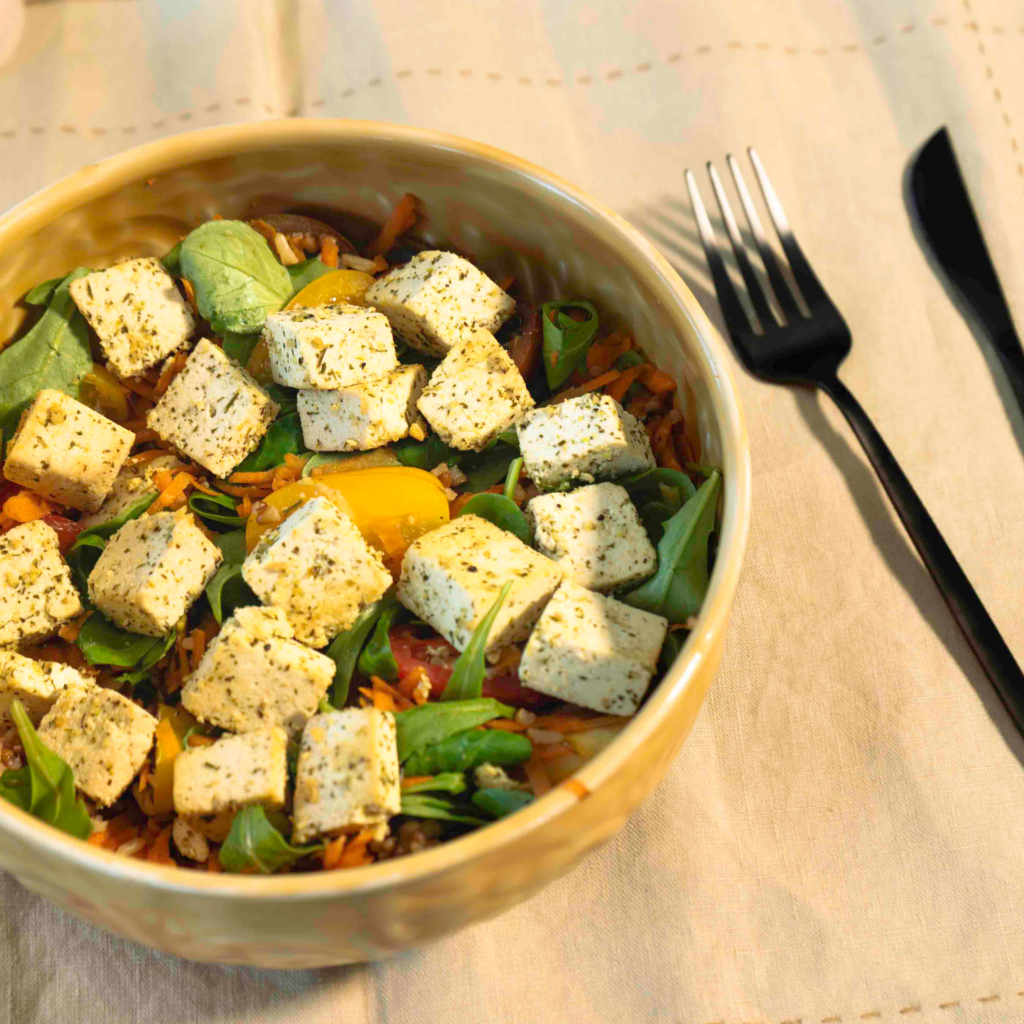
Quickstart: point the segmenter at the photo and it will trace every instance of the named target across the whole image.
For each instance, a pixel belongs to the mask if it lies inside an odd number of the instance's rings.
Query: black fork
[[[1024,675],[981,601],[901,467],[857,400],[838,378],[837,370],[852,346],[852,335],[842,316],[824,290],[798,244],[757,152],[751,148],[748,152],[769,213],[798,291],[792,290],[768,242],[737,161],[730,155],[726,159],[781,317],[772,313],[771,297],[759,284],[717,171],[709,162],[709,175],[744,284],[761,329],[751,323],[727,272],[692,171],[685,174],[693,209],[726,325],[739,357],[750,374],[768,382],[812,385],[826,392],[839,407],[863,447],[915,547],[1020,732],[1024,735]]]

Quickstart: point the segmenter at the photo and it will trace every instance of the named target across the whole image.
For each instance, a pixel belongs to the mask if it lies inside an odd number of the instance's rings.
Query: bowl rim
[[[651,282],[672,304],[676,320],[686,322],[697,343],[687,348],[706,382],[723,443],[723,516],[718,555],[703,606],[682,651],[639,712],[616,739],[572,776],[592,793],[614,772],[626,769],[631,755],[682,699],[703,661],[710,656],[726,627],[740,573],[749,523],[751,480],[749,443],[730,356],[723,341],[680,276],[646,238],[615,211],[559,176],[513,154],[448,133],[383,122],[323,118],[291,119],[228,124],[179,134],[142,144],[83,168],[33,194],[0,217],[0,244],[12,234],[17,240],[45,226],[57,216],[126,185],[195,162],[256,150],[361,139],[446,150],[536,184],[598,217],[614,232],[616,244],[633,249],[652,270]],[[258,899],[272,901],[360,895],[441,875],[543,827],[581,799],[562,783],[515,815],[417,854],[346,871],[310,872],[271,876],[230,875],[159,865],[124,857],[65,834],[0,800],[0,829],[111,880],[141,884],[166,893]]]

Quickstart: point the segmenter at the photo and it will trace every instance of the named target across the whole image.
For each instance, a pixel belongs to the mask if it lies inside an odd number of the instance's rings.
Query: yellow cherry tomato
[[[79,388],[79,401],[100,414],[120,424],[128,420],[129,408],[126,390],[113,374],[102,365],[94,363],[92,369],[82,378]]]
[[[267,384],[273,381],[269,357],[269,349],[265,338],[261,337],[254,348],[246,365],[246,369],[260,384]]]
[[[361,304],[365,293],[374,280],[372,276],[363,272],[349,269],[339,269],[326,274],[313,281],[294,296],[285,308],[290,309],[302,306],[311,306],[342,303]]]
[[[153,814],[167,813],[173,810],[173,784],[175,759],[183,750],[184,738],[190,728],[197,724],[197,720],[186,710],[179,706],[160,705],[158,709],[159,720],[155,736],[155,765],[152,777],[152,796]]]
[[[397,566],[409,545],[420,536],[449,521],[449,507],[445,489],[438,479],[427,471],[411,467],[389,466],[328,474],[302,479],[272,492],[263,502],[282,513],[319,495],[325,496],[351,517],[369,544],[383,553],[392,567]],[[247,518],[246,543],[249,551],[255,547],[261,536],[276,524],[257,520],[271,518],[257,513]]]

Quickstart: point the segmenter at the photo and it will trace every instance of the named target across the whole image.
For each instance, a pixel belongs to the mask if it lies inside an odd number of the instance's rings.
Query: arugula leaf
[[[69,291],[70,283],[90,273],[88,269],[78,268],[66,277],[55,289],[46,310],[38,321],[23,337],[0,352],[0,433],[9,441],[16,432],[22,411],[28,406],[40,391],[48,388],[58,390],[77,398],[79,381],[93,366],[86,321],[75,306]]]
[[[426,780],[402,787],[402,795],[404,796],[428,792],[448,792],[454,795],[458,795],[467,789],[465,774],[460,772],[444,772]]]
[[[181,240],[173,246],[161,260],[162,265],[167,272],[173,276],[181,276],[181,253],[184,240]]]
[[[188,508],[204,521],[237,527],[242,526],[245,521],[236,512],[237,500],[222,494],[214,495],[196,491],[188,499]]]
[[[90,665],[110,665],[129,669],[144,670],[150,668],[164,656],[174,643],[176,631],[172,630],[162,638],[133,633],[120,629],[99,611],[93,611],[81,627],[76,643]]]
[[[257,472],[272,468],[283,463],[285,454],[305,454],[307,450],[304,444],[301,424],[298,412],[290,412],[279,415],[261,440],[257,448],[247,456],[237,467],[238,472]]]
[[[377,676],[386,680],[398,680],[398,667],[391,648],[389,630],[404,610],[402,605],[393,597],[383,597],[380,602],[381,606],[372,636],[363,648],[358,660],[358,668],[361,674],[368,677]]]
[[[227,331],[243,334],[259,333],[268,314],[280,309],[293,293],[290,274],[277,260],[263,236],[242,221],[221,220],[207,222],[194,230],[183,240],[180,252],[181,274],[191,281],[200,315],[209,321],[217,334]]]
[[[438,743],[453,735],[499,717],[512,718],[516,710],[489,697],[480,699],[443,703],[429,703],[395,714],[399,761],[403,762],[416,751],[424,747]]]
[[[242,565],[247,555],[244,528],[216,536],[214,542],[224,556],[221,564],[204,589],[215,619],[220,624],[238,608],[259,604],[259,600],[242,578]]]
[[[469,457],[472,453],[451,448],[433,434],[423,441],[417,441],[409,436],[391,445],[401,465],[423,469],[428,471],[443,463],[450,466],[457,465]]]
[[[76,797],[74,776],[70,767],[55,753],[43,744],[20,701],[15,697],[10,708],[10,714],[16,726],[26,757],[26,766],[20,769],[4,771],[0,776],[0,796],[42,821],[80,839],[87,839],[93,830],[87,808],[82,800]]]
[[[495,788],[483,788],[475,792],[470,798],[473,804],[496,818],[502,818],[521,809],[531,803],[535,799],[532,793],[520,790],[510,790]]]
[[[425,746],[413,752],[405,762],[406,773],[410,775],[432,775],[439,772],[466,772],[484,764],[503,765],[523,763],[529,759],[533,750],[531,741],[523,734],[491,729],[468,728],[436,743]]]
[[[30,305],[39,306],[47,305],[50,301],[57,287],[66,279],[62,276],[41,283],[29,290],[24,297],[25,303]]]
[[[292,290],[290,297],[294,297],[300,291],[309,284],[333,270],[320,261],[319,257],[314,256],[302,262],[286,267],[289,276]]]
[[[294,846],[287,842],[279,831],[268,819],[264,807],[260,805],[250,805],[243,808],[236,814],[227,838],[220,848],[219,859],[224,871],[233,873],[256,872],[270,875],[302,858],[322,851],[325,847],[324,843],[301,846]]]
[[[247,364],[256,346],[260,340],[260,333],[253,334],[237,333],[230,331],[224,331],[221,336],[222,340],[222,349],[228,356],[244,368]]]
[[[708,543],[715,524],[715,517],[721,477],[717,470],[665,525],[664,534],[658,544],[658,568],[654,575],[639,587],[620,598],[627,604],[664,616],[671,623],[680,623],[698,612],[705,596],[708,582]]]
[[[482,694],[482,686],[485,675],[485,651],[492,627],[502,605],[512,587],[512,581],[508,581],[502,588],[495,602],[476,627],[468,644],[455,663],[450,679],[440,698],[441,702],[465,701],[480,698]]]
[[[594,305],[586,300],[554,301],[543,304],[541,308],[541,318],[543,329],[543,361],[548,385],[553,390],[561,386],[573,372],[584,357],[595,337],[599,326],[598,314]],[[589,314],[588,318],[581,322],[562,312],[562,310],[582,310]]]
[[[351,627],[337,635],[325,651],[326,655],[336,662],[336,670],[331,692],[331,702],[335,708],[342,708],[347,700],[351,679],[366,639],[390,598],[386,596],[364,608]]]
[[[401,800],[401,814],[409,817],[431,819],[478,826],[482,826],[488,823],[486,820],[469,814],[461,813],[461,806],[443,798],[424,795],[407,795],[403,793]]]

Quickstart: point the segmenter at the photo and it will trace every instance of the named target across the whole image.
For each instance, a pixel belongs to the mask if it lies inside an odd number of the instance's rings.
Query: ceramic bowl
[[[100,267],[126,255],[161,255],[189,229],[216,214],[239,219],[258,209],[328,206],[355,212],[380,222],[403,192],[416,193],[428,217],[420,235],[478,256],[495,277],[513,273],[533,296],[585,296],[629,328],[658,365],[678,378],[683,411],[699,431],[706,460],[724,468],[720,545],[707,600],[680,656],[627,729],[574,777],[583,787],[560,785],[528,808],[496,824],[417,855],[354,870],[266,877],[232,876],[163,867],[113,855],[57,831],[0,802],[0,865],[35,893],[100,926],[168,953],[208,961],[302,968],[382,958],[497,914],[534,894],[619,830],[638,803],[655,787],[688,734],[719,663],[743,555],[751,498],[748,442],[727,351],[690,291],[655,249],[618,215],[565,181],[510,154],[451,136],[398,126],[337,120],[292,120],[218,127],[147,144],[82,170],[33,196],[0,219],[0,335],[8,338],[24,312],[14,304],[29,287],[78,265]]]

